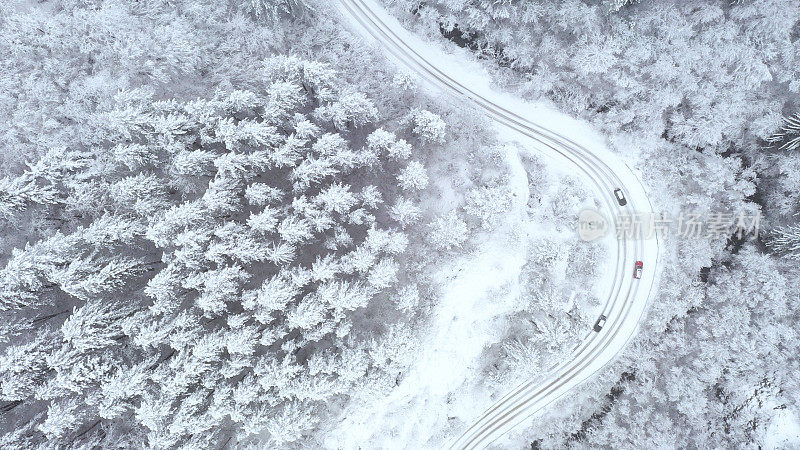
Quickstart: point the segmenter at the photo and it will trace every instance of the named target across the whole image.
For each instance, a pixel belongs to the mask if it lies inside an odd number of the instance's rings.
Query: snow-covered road
[[[483,110],[509,134],[524,144],[569,164],[587,179],[601,202],[600,212],[611,221],[611,233],[615,233],[613,217],[622,210],[639,213],[652,213],[652,207],[644,187],[637,176],[617,157],[605,148],[604,139],[584,124],[541,105],[530,104],[492,88],[491,77],[476,64],[463,61],[416,37],[407,31],[374,0],[338,0],[337,6],[345,19],[364,37],[381,45],[392,60],[419,75],[425,83],[436,89],[447,92],[473,103]],[[605,284],[603,314],[609,319],[600,333],[587,330],[582,342],[574,348],[570,359],[552,367],[543,383],[526,382],[514,389],[477,417],[461,436],[453,439],[452,448],[483,448],[523,421],[587,379],[616,357],[636,332],[655,282],[659,266],[659,243],[657,239],[613,239],[612,257],[616,266],[607,270],[610,277]],[[633,280],[634,262],[643,260],[645,270],[641,280]],[[626,207],[619,206],[613,194],[615,188],[622,188],[628,201]]]

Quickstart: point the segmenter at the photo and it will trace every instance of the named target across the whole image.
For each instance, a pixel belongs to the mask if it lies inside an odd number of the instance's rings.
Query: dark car
[[[628,203],[627,202],[621,190],[621,189],[618,188],[613,191],[616,198],[620,206],[624,206]]]
[[[605,315],[600,315],[593,328],[595,332],[599,332],[605,324],[607,319]]]

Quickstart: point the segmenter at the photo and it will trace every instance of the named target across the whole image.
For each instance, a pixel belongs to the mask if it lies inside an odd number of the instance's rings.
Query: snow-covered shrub
[[[436,114],[426,110],[422,110],[413,115],[413,132],[419,136],[424,142],[440,143],[444,142],[446,131],[446,123]]]
[[[427,238],[438,248],[449,250],[453,248],[460,247],[467,239],[469,231],[468,227],[465,221],[459,217],[455,210],[453,210],[443,216],[438,218],[430,224],[430,233]]]
[[[490,229],[498,225],[499,219],[510,209],[512,202],[512,193],[507,186],[494,182],[494,183],[471,189],[467,197],[464,207],[467,214],[478,219],[481,225],[485,229]]]

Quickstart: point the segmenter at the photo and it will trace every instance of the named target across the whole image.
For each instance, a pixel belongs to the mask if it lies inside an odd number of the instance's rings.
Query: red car
[[[640,279],[642,274],[643,266],[643,262],[638,260],[635,264],[635,268],[633,277],[636,279]]]

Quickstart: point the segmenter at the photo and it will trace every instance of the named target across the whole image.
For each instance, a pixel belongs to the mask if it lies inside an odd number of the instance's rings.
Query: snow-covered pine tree
[[[770,250],[777,254],[784,255],[794,258],[800,257],[800,225],[794,225],[783,226],[774,228],[768,233],[767,244]]]
[[[800,146],[800,114],[795,114],[791,116],[785,117],[781,128],[767,139],[767,142],[781,150],[797,150]]]
[[[264,62],[262,86],[254,90],[221,90],[212,97],[188,101],[160,100],[149,90],[122,91],[96,122],[106,129],[105,139],[79,150],[53,149],[16,176],[0,182],[0,207],[5,218],[48,214],[61,218],[52,229],[24,237],[22,246],[9,249],[0,271],[1,318],[20,325],[6,334],[0,365],[0,398],[24,413],[1,416],[3,430],[30,430],[27,443],[56,446],[83,445],[111,446],[125,429],[132,446],[168,448],[221,446],[231,438],[244,445],[265,434],[278,445],[303,439],[333,397],[344,398],[369,380],[358,379],[374,362],[362,357],[367,340],[353,324],[366,316],[360,310],[394,308],[382,298],[395,296],[399,280],[405,277],[409,237],[398,229],[410,229],[422,214],[415,201],[427,184],[425,169],[420,162],[397,164],[412,154],[411,144],[385,129],[402,125],[377,121],[378,110],[369,98],[342,84],[330,66],[294,57],[274,57]],[[429,113],[417,125],[424,140],[440,140],[444,125]],[[335,364],[319,365],[322,361],[347,360],[350,365],[338,372]],[[413,292],[403,292],[402,308],[415,303]],[[414,197],[398,197],[397,181]],[[23,438],[7,435],[10,443]]]

